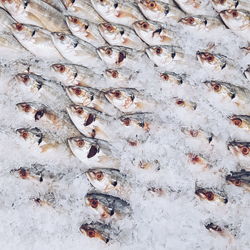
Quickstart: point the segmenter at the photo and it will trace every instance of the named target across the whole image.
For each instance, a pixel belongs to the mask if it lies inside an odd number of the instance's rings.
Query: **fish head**
[[[222,196],[222,195],[216,193],[209,189],[202,188],[198,188],[195,190],[195,194],[202,200],[213,201],[217,201],[221,202],[225,204],[229,201],[228,200],[227,198]]]
[[[197,104],[193,102],[184,100],[185,99],[179,98],[174,98],[175,104],[180,107],[185,107],[189,109],[194,110],[197,108]]]
[[[121,78],[119,71],[115,69],[106,69],[105,72],[104,71],[106,77],[114,80]]]
[[[51,68],[54,73],[55,73],[57,78],[62,81],[65,82],[70,82],[74,80],[77,75],[77,71],[74,65],[62,64],[54,64],[49,68]]]
[[[22,179],[29,179],[30,175],[30,171],[27,169],[20,167],[22,168],[17,169],[13,169],[9,172],[12,174],[17,177],[18,177]]]
[[[245,157],[249,157],[250,155],[250,143],[248,142],[241,142],[233,141],[228,144],[228,148],[233,154],[238,155]]]
[[[81,157],[91,158],[95,156],[99,153],[100,149],[100,147],[97,143],[91,142],[84,137],[78,136],[80,137],[73,137],[68,139],[68,143],[72,151],[75,155],[81,155]]]
[[[221,10],[236,8],[238,4],[238,0],[213,0],[211,1],[213,6],[215,7],[217,11],[223,11]]]
[[[176,52],[170,49],[169,49],[165,46],[151,46],[146,49],[146,52],[150,59],[156,63],[158,65],[160,65],[172,62],[174,59],[176,55]]]
[[[119,27],[110,23],[102,23],[98,25],[98,28],[100,32],[104,37],[105,39],[105,37],[111,39],[116,39],[117,34],[118,35],[121,35],[124,31],[120,29],[119,28]]]
[[[105,92],[105,96],[111,104],[112,104],[116,107],[120,109],[125,108],[129,108],[134,102],[135,97],[133,93],[125,89],[111,89]]]
[[[33,92],[35,92],[39,91],[43,84],[43,83],[44,82],[40,81],[34,77],[31,76],[33,75],[26,73],[20,73],[15,76],[15,81],[19,86],[27,88],[31,88],[29,89]]]
[[[146,17],[150,18],[148,19],[156,20],[158,16],[166,13],[166,14],[168,13],[168,9],[166,7],[163,2],[152,0],[140,0],[138,4],[138,5],[140,9]]]
[[[81,233],[89,237],[90,238],[96,238],[101,240],[105,242],[106,243],[108,243],[110,239],[109,238],[109,237],[104,234],[100,229],[98,230],[95,226],[94,224],[85,224],[81,225],[80,229],[79,229]]]
[[[222,97],[226,97],[232,99],[234,99],[236,95],[235,91],[227,86],[228,85],[222,82],[216,81],[208,81],[204,82],[206,86],[207,86],[209,90],[216,94],[218,94],[222,96]]]
[[[108,64],[113,64],[120,65],[126,58],[126,51],[121,49],[118,49],[114,47],[110,46],[102,46],[97,49],[97,52],[101,59],[107,63]]]
[[[231,175],[227,175],[226,177],[226,181],[231,184],[236,185],[234,186],[240,187],[244,185],[244,180],[243,182],[241,176],[234,176],[232,173]],[[247,184],[250,184],[250,180],[249,183]]]
[[[196,16],[189,16],[187,17],[182,18],[178,21],[181,23],[185,25],[194,27],[199,25],[203,23],[203,21],[201,20],[202,19]]]
[[[184,82],[183,81],[182,77],[176,74],[167,72],[162,72],[164,73],[160,73],[160,76],[163,81],[167,83],[173,83],[179,85],[180,85]]]
[[[145,121],[145,118],[143,113],[136,113],[132,115],[126,115],[122,116],[119,118],[122,124],[123,125],[127,127],[132,127],[141,128],[145,130],[145,131],[149,131],[150,130],[149,123]]]
[[[22,139],[32,144],[38,144],[38,145],[42,142],[43,136],[41,130],[35,127],[36,128],[21,128],[16,130],[17,135]]]
[[[220,12],[220,15],[223,20],[227,24],[231,27],[239,28],[239,26],[243,25],[248,24],[249,27],[249,16],[247,16],[245,12],[239,10],[233,9],[227,9],[229,10],[224,10]]]
[[[66,92],[71,100],[75,103],[79,104],[83,104],[84,106],[88,106],[94,99],[94,93],[93,93],[86,88],[81,86],[67,86],[66,88]]]
[[[74,36],[65,34],[66,33],[58,32],[52,32],[51,34],[53,42],[57,48],[64,49],[73,49],[77,47],[78,43],[78,38],[77,40]]]
[[[126,82],[130,80],[132,76],[132,72],[128,70],[124,69],[113,69],[109,68],[104,71],[105,76],[110,80],[122,82]]]
[[[24,114],[31,119],[35,119],[35,121],[36,121],[42,118],[46,111],[46,107],[44,105],[40,104],[38,104],[30,102],[22,102],[24,103],[20,103],[16,104],[17,109],[23,113]]]
[[[86,20],[73,16],[67,16],[66,18],[66,22],[72,32],[86,32],[86,30],[87,30],[89,26],[89,22]]]
[[[156,29],[155,25],[154,25],[149,21],[144,20],[140,20],[138,21],[137,21],[133,23],[133,27],[136,31],[138,33],[147,33],[152,32]]]
[[[231,122],[231,123],[240,128],[244,128],[249,129],[250,127],[250,117],[248,116],[244,116],[234,115],[227,118],[229,118]]]
[[[10,25],[11,29],[11,30],[13,34],[17,39],[21,40],[25,40],[25,39],[29,40],[32,36],[33,32],[35,32],[35,28],[34,27],[32,28],[31,26],[20,23],[14,23]]]
[[[205,228],[210,231],[213,231],[221,233],[223,231],[221,227],[213,223],[209,223],[205,225]]]
[[[196,54],[197,58],[201,65],[203,65],[203,66],[211,69],[222,70],[226,67],[227,63],[226,62],[223,58],[222,56],[216,55],[208,52],[204,52],[198,51]]]
[[[63,3],[66,9],[67,9],[74,5],[75,2],[78,2],[74,0],[61,0]]]

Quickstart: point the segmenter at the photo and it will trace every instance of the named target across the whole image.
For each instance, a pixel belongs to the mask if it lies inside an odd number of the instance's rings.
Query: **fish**
[[[199,165],[203,167],[205,170],[205,168],[209,168],[212,166],[208,163],[207,159],[205,159],[203,155],[199,155],[191,153],[188,153],[187,155],[190,162],[191,163],[195,165]]]
[[[233,68],[228,59],[226,56],[219,54],[212,53],[204,51],[197,51],[196,55],[201,66],[208,70],[220,72],[223,71],[231,70]]]
[[[207,1],[197,0],[175,0],[175,1],[180,8],[186,13],[194,15],[197,15],[204,14],[206,11],[208,3]]]
[[[242,105],[240,106],[244,105],[249,104],[250,91],[247,89],[243,87],[237,86],[227,82],[219,81],[214,80],[216,81],[210,80],[212,81],[205,81],[204,83],[208,88],[209,90],[223,98],[237,105],[237,106]]]
[[[52,64],[50,67],[55,77],[54,79],[58,81],[59,80],[65,86],[71,86],[75,85],[84,86],[93,86],[96,82],[100,82],[102,77],[102,75],[100,75],[94,72],[90,69],[86,67],[78,65],[70,64],[66,63],[60,64],[62,63],[58,63],[56,64]]]
[[[247,81],[250,81],[250,64],[248,67],[244,72],[245,77],[249,80]]]
[[[143,55],[143,53],[138,51],[138,52],[132,49],[124,47],[118,46],[103,46],[98,48],[97,47],[97,52],[100,57],[106,64],[111,66],[114,67],[127,67],[135,64],[139,58]]]
[[[91,138],[84,136],[79,136],[77,137],[72,137],[68,139],[68,144],[73,154],[81,161],[89,166],[93,166],[97,167],[102,166],[106,164],[112,168],[118,166],[119,162],[117,159],[115,159],[112,153],[111,146],[107,141]]]
[[[231,171],[229,175],[227,175],[225,179],[226,179],[227,183],[234,185],[238,187],[241,187],[247,190],[248,191],[250,191],[250,171],[246,171],[245,169],[241,169],[241,171],[235,172]]]
[[[62,0],[63,3],[66,8],[68,13],[71,15],[76,16],[80,18],[82,18],[94,23],[99,23],[104,22],[104,20],[95,10],[90,2],[91,1],[81,0]]]
[[[132,127],[133,129],[138,128],[142,129],[147,132],[151,131],[150,130],[150,126],[151,126],[150,122],[149,115],[153,113],[134,113],[132,114],[127,114],[123,115],[118,119],[122,122],[120,123],[126,127]]]
[[[162,80],[163,80],[165,84],[166,83],[177,85],[182,85],[184,81],[185,75],[176,74],[175,72],[163,71],[165,72],[160,73],[160,76]]]
[[[116,114],[118,110],[112,106],[106,98],[104,92],[94,88],[79,86],[67,86],[66,88],[66,92],[69,97],[73,103],[82,105],[91,108],[93,108],[99,111],[112,115]]]
[[[240,36],[248,41],[250,41],[250,12],[248,12],[244,10],[238,10],[232,9],[234,10],[224,10],[220,12],[220,16],[227,27],[228,27],[236,34]]]
[[[159,67],[166,67],[169,65],[176,64],[180,64],[184,63],[185,59],[185,55],[184,54],[179,48],[180,47],[170,46],[165,45],[163,46],[151,46],[146,49],[146,52],[150,60]]]
[[[199,16],[188,16],[183,18],[179,20],[179,24],[180,23],[187,27],[194,28],[195,30],[207,32],[208,31],[216,30],[221,29],[225,29],[225,27],[222,23],[219,18],[207,16],[203,16],[197,15]]]
[[[182,127],[181,130],[184,134],[189,136],[190,137],[201,141],[210,144],[214,141],[214,135],[212,133],[208,133],[200,129],[190,129],[186,127]]]
[[[21,0],[9,1],[1,0],[5,8],[17,22],[25,24],[29,24],[38,26],[46,29],[52,32],[60,32],[69,33],[69,30],[64,19],[64,15],[62,13],[43,1],[37,0],[31,0],[25,1]]]
[[[93,223],[86,224],[82,224],[79,229],[81,233],[89,237],[90,238],[96,238],[107,243],[111,240],[110,233],[111,227],[107,225],[99,222],[91,222]]]
[[[20,128],[16,130],[17,135],[26,142],[27,142],[31,149],[37,149],[42,153],[52,150],[59,147],[59,143],[51,139],[44,135],[40,129],[36,127],[32,128]]]
[[[217,202],[224,203],[224,204],[228,203],[228,199],[226,195],[222,192],[214,191],[213,189],[207,188],[203,188],[197,187],[195,191],[195,194],[202,200],[206,200],[212,202]]]
[[[112,88],[104,92],[105,96],[109,102],[122,112],[128,113],[133,112],[149,112],[155,109],[156,108],[156,104],[153,100],[149,100],[149,99],[141,95],[141,94],[138,90],[131,88]]]
[[[121,171],[117,169],[105,168],[89,168],[85,173],[88,179],[88,180],[94,188],[100,191],[105,193],[113,191],[120,192],[122,192],[125,188],[124,186],[126,181],[125,180],[125,175],[120,172]]]
[[[133,23],[133,27],[138,36],[146,43],[151,46],[164,45],[176,45],[177,41],[177,38],[175,32],[173,32],[170,28],[166,28],[160,23],[149,20],[145,21],[140,20]]]
[[[184,107],[191,110],[196,110],[197,106],[198,105],[194,102],[185,100],[181,98],[174,98],[175,104],[180,107]]]
[[[69,28],[73,35],[91,44],[96,47],[98,47],[106,45],[106,42],[100,34],[98,28],[97,24],[91,22],[85,19],[82,19],[78,17],[72,16],[66,16],[66,21]]]
[[[143,50],[146,48],[146,44],[140,39],[132,29],[125,26],[120,25],[111,23],[100,23],[98,27],[101,34],[104,39],[111,45],[118,46],[122,46],[138,50]]]
[[[22,102],[16,104],[17,109],[23,114],[30,120],[36,121],[40,121],[40,120],[46,124],[51,124],[58,128],[62,126],[63,126],[64,122],[60,121],[56,114],[53,111],[49,110],[49,108],[43,104],[35,102]]]
[[[250,142],[246,142],[238,141],[235,140],[228,143],[228,148],[232,154],[238,157],[243,160],[248,159],[250,156]]]
[[[135,72],[125,68],[113,69],[115,68],[107,68],[106,70],[105,68],[104,75],[107,80],[108,80],[118,84],[122,84],[124,86],[125,84],[129,85],[129,83],[135,76],[138,72]]]
[[[138,8],[135,4],[132,3],[127,1],[107,0],[91,0],[91,2],[95,10],[108,22],[119,24],[131,27],[132,25],[135,21],[144,19],[143,15],[140,12]]]
[[[0,9],[0,30],[1,34],[3,32],[11,32],[11,24],[12,24],[16,22],[8,13],[8,12],[1,8]]]
[[[184,17],[184,13],[178,8],[169,4],[156,0],[140,0],[138,4],[139,7],[141,11],[146,18],[150,20],[159,22],[164,23],[169,23],[176,24],[180,18]]]
[[[58,51],[63,55],[63,57],[75,64],[84,65],[82,66],[91,67],[98,65],[101,65],[100,61],[95,50],[95,47],[84,41],[77,38],[77,37],[63,33],[61,33],[55,32],[51,34],[53,42]]]
[[[87,206],[91,208],[99,215],[101,219],[113,218],[118,219],[122,219],[123,217],[131,212],[129,203],[117,197],[106,194],[98,193],[88,193],[85,197],[85,201]]]
[[[39,27],[31,25],[26,25],[18,23],[15,23],[11,25],[11,29],[13,34],[18,41],[22,44],[22,46],[28,50],[37,57],[49,60],[62,60],[63,58],[56,48],[55,48],[50,35],[50,32]]]
[[[234,115],[227,118],[229,118],[231,122],[231,123],[238,127],[248,131],[250,131],[250,116],[246,115]]]
[[[90,108],[78,105],[72,105],[66,109],[73,123],[80,132],[84,135],[88,137],[96,138],[104,140],[109,140],[114,137],[109,134],[113,135],[113,131],[110,130],[110,125],[112,121],[111,117],[103,113],[92,108]]]
[[[242,9],[248,11],[250,11],[250,2],[249,4],[248,0],[211,0],[211,2],[214,8],[217,12],[220,12],[224,10],[233,9]]]

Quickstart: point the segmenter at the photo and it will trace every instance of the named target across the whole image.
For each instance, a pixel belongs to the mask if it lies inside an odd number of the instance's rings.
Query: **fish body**
[[[183,18],[179,20],[179,22],[187,27],[193,28],[193,29],[201,31],[210,31],[220,29],[224,29],[224,26],[219,19],[215,17],[203,16],[188,16]]]
[[[98,65],[100,65],[100,60],[97,55],[94,47],[88,43],[84,41],[79,39],[72,35],[68,35],[63,33],[52,33],[52,39],[55,46],[58,50],[63,56],[65,58],[75,64],[84,65],[82,66],[90,67]]]
[[[175,0],[178,6],[186,13],[194,15],[204,14],[206,10],[207,6],[208,3],[206,1],[198,0]]]
[[[172,5],[156,0],[140,0],[138,4],[139,7],[142,12],[147,19],[163,23],[177,23],[178,20],[184,16],[184,13],[178,8]]]
[[[145,42],[149,45],[151,46],[164,45],[172,45],[176,44],[176,40],[177,40],[175,33],[169,28],[165,28],[162,24],[155,22],[147,20],[148,21],[140,21],[142,20],[135,22],[133,25],[133,27],[138,36]]]
[[[127,1],[107,0],[91,0],[91,2],[96,11],[108,22],[119,24],[132,27],[131,26],[135,21],[144,19],[143,15],[140,12],[136,5]]]
[[[250,4],[248,0],[212,0],[211,2],[213,6],[217,12],[220,12],[224,10],[233,9],[237,9],[241,10],[242,9],[248,11],[250,11]]]
[[[181,50],[177,47],[172,46],[168,46],[164,45],[166,46],[150,46],[150,47],[146,49],[146,52],[151,61],[160,67],[165,67],[169,65],[184,63],[185,57],[185,56]]]
[[[103,219],[111,218],[120,219],[130,212],[130,205],[125,201],[117,197],[105,194],[99,193],[90,193],[85,196],[86,205],[91,208]]]
[[[85,173],[90,183],[98,190],[102,192],[108,192],[113,191],[120,192],[124,189],[125,177],[118,169],[104,168],[90,168],[92,169],[88,169]]]
[[[227,27],[228,27],[235,33],[240,36],[244,38],[248,41],[250,41],[250,12],[249,12],[242,10],[236,10],[232,9],[234,10],[224,10],[220,12],[220,16]]]
[[[142,50],[145,49],[146,45],[142,41],[135,33],[132,29],[125,26],[109,23],[102,23],[100,24],[99,25],[99,30],[104,39],[111,45],[122,46],[138,50]]]
[[[88,165],[89,166],[96,166],[96,167],[105,165],[106,164],[110,166],[111,168],[117,166],[118,162],[117,161],[112,155],[111,147],[109,143],[105,141],[97,139],[95,139],[83,136],[79,136],[77,137],[73,137],[68,139],[68,143],[71,150],[76,157],[84,163]]]
[[[1,34],[3,32],[10,32],[11,30],[11,24],[12,24],[16,22],[4,9],[0,8],[0,30]]]
[[[250,116],[246,115],[234,115],[228,118],[230,119],[230,120],[234,125],[247,131],[250,131]]]
[[[233,172],[232,170],[230,174],[226,176],[226,181],[230,184],[234,185],[238,187],[242,187],[249,191],[250,191],[250,171],[247,171],[243,169],[242,170],[238,172]]]
[[[207,188],[196,188],[195,193],[201,200],[206,200],[212,202],[220,202],[225,204],[229,201],[228,200],[225,194],[221,192],[214,191],[213,189]]]
[[[105,45],[106,43],[102,36],[101,36],[99,32],[98,27],[96,24],[89,21],[85,19],[83,19],[73,16],[68,16],[66,17],[66,21],[67,23],[69,28],[73,34],[74,35],[79,38],[91,44],[96,47],[99,47]]]
[[[11,29],[13,34],[16,38],[22,45],[22,46],[28,50],[37,57],[49,60],[59,60],[63,58],[55,47],[53,43],[49,32],[48,31],[36,26],[20,24],[21,23],[15,23],[11,25]]]
[[[232,141],[228,143],[228,148],[231,152],[232,154],[236,156],[241,160],[247,160],[247,162],[250,158],[250,142],[234,141]]]

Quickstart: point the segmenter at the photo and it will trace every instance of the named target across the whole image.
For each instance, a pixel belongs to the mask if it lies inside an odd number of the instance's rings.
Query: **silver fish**
[[[52,32],[62,32],[69,33],[68,28],[64,19],[64,15],[54,8],[48,4],[42,1],[38,0],[32,0],[26,1],[20,0],[10,1],[0,0],[3,4],[5,9],[11,14],[14,19],[21,23],[35,25],[42,27]]]
[[[106,44],[105,40],[102,37],[99,32],[98,27],[96,24],[89,21],[85,19],[83,19],[73,16],[68,16],[66,17],[66,21],[67,23],[69,28],[73,34],[74,35],[79,38],[91,44],[96,47],[102,46]]]
[[[0,32],[9,32],[11,31],[10,27],[11,29],[11,24],[15,23],[16,22],[4,9],[0,8]]]
[[[165,23],[175,23],[181,18],[185,15],[184,14],[181,10],[176,7],[160,1],[156,0],[140,0],[138,4],[139,7],[142,12],[147,19],[154,21]]]
[[[142,41],[135,33],[133,30],[125,26],[109,23],[102,23],[100,24],[99,25],[99,30],[104,39],[111,45],[122,46],[134,49],[141,50],[145,49],[146,46]]]
[[[20,24],[21,23],[15,23],[11,25],[11,29],[13,34],[16,38],[22,45],[24,47],[31,52],[31,53],[40,58],[55,60],[59,60],[63,58],[55,47],[53,43],[49,32],[48,31],[36,26]]]
[[[207,1],[197,0],[175,0],[177,4],[184,12],[189,14],[196,15],[204,14],[206,11],[208,3]]]
[[[238,127],[248,131],[250,131],[250,116],[246,115],[232,115],[234,116],[230,116],[229,118],[232,123],[233,124]]]
[[[238,187],[242,187],[249,191],[250,191],[250,171],[247,171],[243,169],[242,170],[238,172],[233,172],[232,170],[230,174],[225,177],[226,181],[230,184],[232,184]]]
[[[222,192],[219,192],[209,188],[198,188],[200,187],[196,188],[195,193],[200,199],[205,200],[212,202],[221,202],[225,204],[228,203],[228,199],[226,195]]]
[[[236,10],[232,9],[234,10],[224,10],[220,12],[220,16],[225,24],[235,33],[240,36],[244,38],[248,41],[250,41],[250,12],[247,12],[243,10]]]
[[[144,18],[143,16],[138,9],[136,5],[127,1],[107,0],[91,0],[91,2],[96,11],[107,21],[113,23],[115,23],[127,26],[132,26],[133,23],[138,20],[143,20]]]
[[[92,169],[88,169],[85,173],[90,183],[98,190],[103,192],[107,192],[114,191],[121,192],[125,187],[124,188],[125,181],[125,177],[118,169],[104,168],[90,168]]]
[[[120,199],[120,198],[105,194],[99,193],[88,193],[85,197],[86,205],[91,208],[103,219],[111,218],[120,219],[124,217],[126,215],[130,213],[130,205],[125,201]]]
[[[135,72],[125,68],[115,69],[114,69],[109,68],[104,71],[104,76],[105,76],[107,80],[114,82],[118,84],[122,84],[123,86],[127,84],[128,85],[129,85],[129,81],[131,81],[136,74]]]
[[[213,7],[217,10],[215,11],[220,12],[224,10],[233,9],[242,9],[248,11],[250,11],[250,4],[248,0],[211,0]]]
[[[84,163],[88,165],[89,166],[94,166],[99,167],[105,165],[105,164],[113,168],[118,166],[119,162],[112,154],[111,147],[109,143],[105,141],[97,139],[87,137],[83,136],[79,136],[77,137],[73,137],[68,139],[68,143],[71,150],[76,157]]]
[[[140,38],[149,45],[151,46],[162,45],[172,45],[176,44],[176,40],[177,40],[175,33],[170,29],[169,28],[165,28],[162,24],[155,22],[147,20],[148,21],[140,21],[142,20],[135,22],[133,25],[133,27]]]
[[[172,84],[179,85],[183,84],[185,76],[186,75],[183,75],[177,74],[173,72],[166,71],[161,73],[160,74],[161,79],[165,82],[163,83],[168,83]]]
[[[94,23],[99,23],[104,22],[104,20],[95,10],[90,2],[91,1],[81,0],[62,0],[63,3],[67,10],[70,15],[76,16],[80,18],[82,18]]]
[[[83,40],[80,41],[79,39],[72,35],[68,35],[63,33],[58,33],[54,32],[56,33],[52,33],[52,37],[54,45],[63,56],[63,57],[67,59],[73,63],[85,66],[87,67],[92,66],[100,65],[100,60],[98,57],[94,47],[88,43],[83,41]]]

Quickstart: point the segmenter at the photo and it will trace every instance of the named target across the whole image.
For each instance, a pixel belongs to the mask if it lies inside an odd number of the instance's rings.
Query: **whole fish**
[[[207,7],[208,3],[207,1],[197,0],[175,0],[177,4],[184,12],[189,14],[196,15],[205,14],[206,12]]]
[[[220,12],[224,10],[233,9],[238,9],[243,10],[250,11],[250,4],[248,0],[211,0],[213,6],[217,12]]]
[[[93,108],[99,111],[112,115],[113,115],[118,112],[117,111],[109,102],[106,98],[103,92],[93,88],[80,86],[70,86],[66,87],[66,92],[73,103],[82,105],[88,107]]]
[[[139,56],[140,57],[144,54],[141,52],[137,52],[134,50],[129,48],[117,46],[102,46],[97,49],[97,52],[102,60],[107,64],[114,67],[119,67],[135,65],[137,60],[139,60]]]
[[[232,9],[234,10],[224,10],[220,12],[220,16],[227,27],[228,27],[236,34],[244,38],[248,41],[250,41],[250,12],[249,12],[242,10],[236,10]]]
[[[111,104],[112,104],[121,111],[124,112],[149,112],[155,109],[156,108],[155,104],[153,100],[149,100],[145,97],[141,95],[141,94],[138,90],[131,88],[113,88],[111,89],[110,89],[105,92],[105,96]]]
[[[147,19],[154,21],[165,23],[175,23],[181,18],[185,15],[184,14],[181,10],[174,6],[157,0],[140,0],[138,4],[139,7],[142,12]]]
[[[219,72],[223,70],[223,71],[227,70],[231,70],[233,68],[228,59],[224,56],[220,54],[211,53],[204,51],[198,51],[196,54],[198,60],[202,66],[206,69]]]
[[[249,191],[250,191],[250,171],[247,171],[243,169],[242,170],[238,172],[233,172],[232,170],[230,174],[225,177],[226,181],[230,184],[232,184],[238,187],[242,187]]]
[[[230,121],[236,126],[245,130],[250,131],[250,116],[246,115],[234,115],[230,117],[229,116]]]
[[[42,27],[52,32],[62,32],[69,33],[68,28],[64,19],[64,15],[59,11],[54,8],[48,4],[40,0],[24,0],[26,1],[20,0],[10,1],[0,0],[3,4],[5,9],[11,14],[14,19],[21,23],[35,25]]]
[[[0,30],[1,34],[3,32],[10,32],[11,30],[11,24],[15,23],[16,22],[4,9],[0,8]]]
[[[52,39],[55,46],[58,50],[63,56],[65,58],[73,63],[81,65],[88,67],[99,65],[100,65],[100,60],[97,55],[95,49],[95,47],[84,41],[79,39],[72,35],[68,35],[63,33],[54,32],[53,34],[52,32]]]
[[[215,17],[203,16],[188,16],[183,18],[178,22],[188,27],[194,28],[195,30],[204,31],[210,31],[220,29],[224,29],[224,25],[222,23],[219,19]]]
[[[209,133],[206,132],[200,129],[196,130],[187,128],[186,127],[182,127],[181,130],[184,134],[189,136],[189,137],[202,141],[200,142],[205,142],[209,144],[213,141],[214,137],[213,134]]]
[[[125,26],[109,23],[102,23],[100,24],[99,25],[99,30],[104,39],[111,45],[122,46],[134,49],[141,50],[145,49],[146,45],[142,41],[135,33],[132,29]]]
[[[11,29],[13,34],[16,38],[22,45],[24,47],[37,57],[46,59],[50,60],[59,60],[63,58],[55,47],[53,43],[49,32],[37,26],[27,25],[22,24],[18,23],[15,23],[11,25]]]
[[[174,101],[177,106],[185,108],[192,110],[196,110],[197,106],[197,104],[191,101],[188,101],[181,98],[174,98]]]
[[[36,127],[34,128],[21,128],[16,130],[16,131],[20,138],[26,141],[29,145],[31,149],[37,149],[42,153],[52,150],[59,147],[60,144],[44,135],[41,130]]]
[[[110,231],[111,229],[109,225],[103,224],[99,222],[93,222],[89,224],[82,224],[80,228],[79,229],[81,233],[89,237],[90,238],[96,238],[101,240],[107,243],[110,241]]]
[[[119,24],[127,26],[132,26],[132,25],[135,21],[144,19],[143,15],[140,12],[137,7],[137,6],[132,3],[127,1],[111,0],[91,0],[91,2],[96,11],[108,22]]]
[[[164,83],[174,84],[175,85],[179,85],[183,84],[184,79],[185,75],[183,75],[177,74],[173,72],[166,71],[162,73],[160,73],[160,75],[161,79],[165,82]]]
[[[149,45],[151,46],[164,45],[172,45],[176,44],[176,37],[175,33],[168,28],[165,28],[162,24],[155,22],[147,20],[148,21],[138,21],[133,24],[133,27],[138,36],[145,42]]]
[[[82,18],[94,23],[99,23],[104,22],[104,20],[95,10],[90,2],[91,1],[81,0],[62,0],[63,3],[66,8],[68,13],[71,15],[76,16],[80,18]]]
[[[120,219],[124,217],[125,215],[130,213],[130,205],[125,201],[120,199],[120,198],[105,194],[99,193],[88,193],[85,197],[86,205],[91,208],[103,219],[111,218]]]
[[[248,67],[244,72],[244,74],[249,81],[250,81],[250,64]]]
[[[99,32],[98,27],[96,24],[89,21],[85,19],[82,19],[78,17],[72,16],[68,16],[66,17],[66,21],[67,23],[69,28],[73,34],[74,35],[79,38],[91,44],[96,47],[102,46],[106,44],[105,40],[102,37]]]
[[[113,133],[110,129],[110,125],[112,121],[110,117],[108,115],[104,114],[103,113],[92,108],[76,105],[72,105],[66,109],[72,121],[79,131],[84,135],[88,137],[96,138],[106,140],[110,140],[108,139],[112,138]]]
[[[111,147],[109,143],[105,141],[97,139],[87,137],[83,136],[79,136],[77,137],[73,137],[68,139],[68,143],[71,150],[76,157],[84,163],[88,165],[89,166],[102,166],[106,164],[112,168],[113,167],[117,167],[119,163],[119,162],[112,154]]]
[[[94,187],[95,188],[100,191],[105,192],[115,191],[120,192],[124,189],[125,189],[124,184],[125,186],[125,177],[118,169],[104,168],[90,168],[92,169],[88,169],[85,173],[89,181]]]
[[[52,70],[54,74],[55,78],[55,80],[62,82],[65,86],[79,85],[80,86],[94,86],[96,82],[100,82],[102,77],[102,76],[95,73],[90,69],[83,66],[71,64],[63,63],[65,64],[54,64],[50,67]]]
[[[122,84],[124,86],[125,84],[129,85],[128,83],[131,81],[136,74],[136,72],[130,70],[125,68],[123,68],[115,69],[109,68],[104,71],[104,75],[106,78],[108,80],[118,84]]]
[[[232,141],[228,143],[228,149],[236,156],[240,159],[245,160],[245,159],[249,159],[250,155],[250,142],[233,141]]]
[[[225,204],[228,203],[228,200],[226,196],[223,192],[214,191],[213,189],[207,188],[201,188],[197,187],[195,191],[195,193],[200,199],[209,201],[214,202],[221,202]]]
[[[224,99],[228,100],[233,103],[234,103],[238,106],[240,105],[245,106],[243,105],[249,104],[249,100],[250,92],[249,90],[243,87],[238,86],[230,84],[230,83],[219,81],[206,81],[205,84],[209,89],[209,90],[213,91],[213,93],[217,94],[223,98]]]
[[[165,67],[171,64],[180,64],[184,63],[185,59],[185,55],[184,54],[179,48],[180,47],[169,46],[163,45],[165,46],[150,46],[150,47],[146,49],[146,52],[151,61],[160,67]]]

